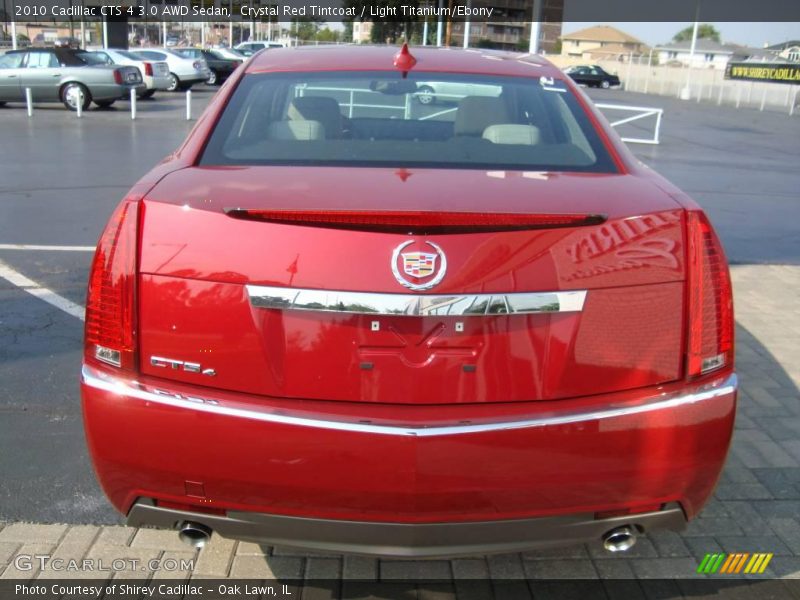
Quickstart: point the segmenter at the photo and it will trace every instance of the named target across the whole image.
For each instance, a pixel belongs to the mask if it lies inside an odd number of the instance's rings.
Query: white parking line
[[[74,303],[69,300],[42,286],[13,269],[0,260],[0,277],[6,280],[15,286],[65,312],[70,315],[83,321],[85,312],[84,307]]]
[[[26,250],[49,251],[83,252],[94,252],[95,248],[94,246],[70,246],[48,245],[15,244],[14,244],[0,244],[0,250]]]

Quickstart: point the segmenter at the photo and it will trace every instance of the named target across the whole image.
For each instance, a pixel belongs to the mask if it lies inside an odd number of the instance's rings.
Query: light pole
[[[645,94],[648,93],[650,75],[651,73],[652,62],[653,48],[650,48],[648,59],[647,71],[645,79],[644,92]]]
[[[695,21],[694,23],[688,63],[686,85],[681,91],[680,96],[681,100],[689,100],[691,96],[690,86],[692,65],[693,64],[698,32],[699,20],[700,4],[701,0],[698,0],[696,7]]]
[[[437,24],[437,36],[436,43],[437,47],[441,47],[442,44],[443,28],[442,14],[443,10],[443,0],[439,0],[438,5],[439,10],[437,15],[438,19]]]
[[[470,34],[470,19],[468,16],[464,24],[464,29],[463,48],[465,49],[469,48]],[[471,6],[471,0],[467,0],[467,8],[469,9]]]
[[[532,8],[532,20],[530,24],[531,30],[529,44],[529,54],[537,54],[539,51],[539,40],[541,28],[541,22],[542,0],[534,0]]]

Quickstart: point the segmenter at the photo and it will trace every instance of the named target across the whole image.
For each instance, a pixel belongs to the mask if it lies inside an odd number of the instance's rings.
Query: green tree
[[[322,42],[336,42],[340,41],[340,32],[331,29],[327,27],[323,27],[316,35],[316,40]]]
[[[403,14],[402,7],[407,6],[419,7],[421,0],[344,0],[343,6],[355,8],[355,12],[360,15],[363,7],[367,7],[369,15],[369,10],[384,9],[387,15],[394,15],[378,20],[374,20],[371,32],[371,42],[376,43],[397,43],[406,38],[410,39],[414,35],[422,31],[422,23],[412,17]]]
[[[293,34],[300,40],[306,41],[315,39],[321,26],[322,20],[321,18],[311,18],[307,17],[300,19],[293,19],[292,26]]]
[[[344,29],[341,36],[341,40],[348,42],[353,42],[353,21],[344,21],[343,24]]]
[[[698,26],[698,39],[709,39],[719,43],[720,41],[720,33],[713,25],[705,23]],[[687,41],[692,39],[693,29],[693,25],[685,28],[677,33],[673,37],[673,41],[678,42]]]

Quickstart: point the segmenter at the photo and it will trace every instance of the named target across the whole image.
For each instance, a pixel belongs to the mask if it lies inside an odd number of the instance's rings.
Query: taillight
[[[732,290],[728,264],[719,240],[705,215],[701,212],[688,212],[688,302],[689,312],[687,372],[691,378],[733,365],[734,325]]]
[[[607,219],[604,215],[584,214],[551,214],[407,211],[354,211],[332,210],[284,210],[225,208],[225,214],[235,218],[285,224],[369,231],[423,234],[438,234],[505,231],[582,226],[601,224]]]
[[[114,70],[114,79],[117,84],[123,84],[123,80],[122,73],[120,70]]]
[[[135,369],[135,289],[137,242],[138,202],[125,199],[114,212],[98,243],[90,273],[86,307],[84,358],[89,362],[98,361],[128,370]]]
[[[145,69],[145,75],[148,76],[153,76],[153,67],[151,63],[147,62],[144,63]]]

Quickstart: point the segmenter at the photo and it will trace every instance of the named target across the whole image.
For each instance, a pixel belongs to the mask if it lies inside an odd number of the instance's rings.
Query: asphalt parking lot
[[[800,117],[696,103],[610,90],[589,93],[597,101],[665,108],[660,146],[631,145],[636,155],[692,195],[708,212],[720,234],[733,267],[737,321],[737,352],[742,391],[734,446],[714,500],[684,534],[661,534],[644,539],[625,557],[612,557],[593,547],[457,561],[373,561],[314,556],[220,541],[217,547],[227,565],[219,575],[266,577],[284,567],[301,578],[313,568],[340,575],[359,572],[361,577],[456,579],[479,577],[600,577],[639,578],[690,577],[705,552],[774,552],[768,575],[800,578],[800,362],[796,355],[800,324]],[[24,291],[24,278],[82,307],[92,248],[114,206],[140,176],[178,145],[194,123],[185,119],[185,95],[158,94],[152,101],[140,101],[137,120],[131,121],[125,101],[108,110],[90,109],[80,119],[57,104],[37,106],[29,119],[22,104],[0,108],[3,154],[0,164],[0,515],[0,548],[25,545],[16,521],[67,525],[47,530],[53,549],[69,535],[70,525],[92,525],[95,543],[115,536],[122,548],[186,552],[172,542],[173,532],[159,538],[110,527],[121,523],[95,482],[84,444],[78,393],[82,321]],[[193,117],[197,118],[215,90],[200,85],[192,93]],[[64,246],[59,249],[24,249],[20,245]]]

